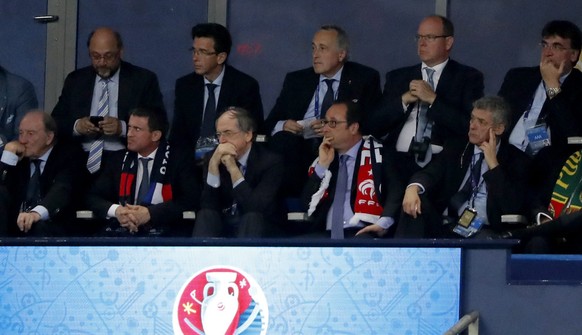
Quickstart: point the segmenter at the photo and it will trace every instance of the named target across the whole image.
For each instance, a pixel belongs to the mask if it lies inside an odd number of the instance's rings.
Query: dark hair
[[[506,130],[508,129],[509,125],[509,119],[511,108],[509,104],[505,100],[505,99],[499,96],[485,96],[473,102],[473,108],[478,109],[485,110],[491,112],[494,124],[499,125],[504,125]]]
[[[542,38],[547,37],[554,36],[558,36],[565,39],[569,39],[571,44],[571,48],[580,52],[582,47],[582,34],[578,26],[573,23],[569,21],[561,20],[555,20],[547,23],[542,30]]]
[[[349,53],[350,44],[348,36],[345,30],[340,27],[339,26],[330,24],[331,25],[324,25],[320,27],[321,30],[330,31],[336,31],[337,35],[337,45],[340,50],[345,50],[347,56]]]
[[[452,21],[445,17],[440,15],[432,15],[428,17],[428,18],[432,17],[440,20],[442,24],[443,28],[443,35],[448,36],[454,36],[454,26],[452,22]]]
[[[332,106],[337,105],[342,105],[346,107],[346,116],[347,126],[349,126],[357,122],[360,126],[360,130],[361,132],[362,120],[361,110],[359,104],[354,102],[350,100],[344,100],[342,101],[337,101],[332,104]]]
[[[217,23],[202,23],[194,26],[191,31],[192,39],[202,37],[211,38],[214,40],[214,44],[215,52],[220,53],[224,52],[230,54],[231,49],[232,45],[232,41],[231,36],[228,30],[223,26]]]
[[[118,49],[120,50],[123,49],[123,43],[122,38],[119,32],[112,30],[114,36],[116,40],[116,44]],[[97,30],[93,30],[89,35],[87,41],[87,47],[89,48],[91,40],[94,35],[96,31]]]
[[[239,129],[244,132],[252,132],[254,137],[256,130],[256,123],[251,114],[245,109],[241,107],[231,106],[225,109],[220,115],[219,117],[226,113],[231,113],[237,121]]]
[[[162,138],[164,138],[169,128],[167,116],[165,110],[158,108],[149,108],[139,107],[130,111],[130,116],[144,117],[148,117],[148,127],[151,132],[156,131],[160,131],[162,134]]]

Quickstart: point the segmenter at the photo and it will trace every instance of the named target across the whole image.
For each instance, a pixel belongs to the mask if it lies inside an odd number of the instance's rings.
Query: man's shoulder
[[[137,66],[125,61],[122,61],[120,67],[121,71],[120,73],[122,76],[127,74],[131,75],[148,76],[153,77],[157,77],[155,73],[152,71],[143,67]]]
[[[358,73],[372,75],[379,75],[379,72],[375,69],[369,66],[359,63],[351,61],[349,61],[344,64],[344,70],[347,72]]]
[[[541,77],[540,70],[538,66],[534,66],[532,67],[518,67],[512,68],[508,70],[505,77],[508,78],[512,78],[516,77],[520,78],[525,77],[529,77],[534,76]]]
[[[225,69],[224,79],[234,79],[237,81],[245,81],[249,82],[258,83],[258,82],[255,78],[248,74],[239,70],[233,66],[227,65]]]
[[[302,79],[306,77],[319,77],[317,76],[319,75],[314,72],[313,67],[307,67],[309,68],[304,68],[302,69],[289,72],[285,75],[287,80],[298,79]]]

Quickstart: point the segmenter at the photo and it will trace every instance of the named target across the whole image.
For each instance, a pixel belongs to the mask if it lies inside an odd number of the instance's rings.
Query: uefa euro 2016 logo
[[[238,269],[227,266],[217,266],[204,269],[192,276],[184,285],[180,291],[174,305],[173,314],[173,324],[174,334],[225,335],[241,334],[248,335],[263,335],[267,333],[269,316],[267,303],[264,293],[256,281],[246,273]]]

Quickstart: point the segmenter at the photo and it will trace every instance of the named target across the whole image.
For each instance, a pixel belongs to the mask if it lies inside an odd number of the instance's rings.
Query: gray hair
[[[473,108],[477,109],[486,110],[492,113],[493,122],[497,125],[503,125],[507,128],[509,125],[509,119],[511,108],[509,104],[505,100],[505,99],[499,96],[485,96],[473,102]]]

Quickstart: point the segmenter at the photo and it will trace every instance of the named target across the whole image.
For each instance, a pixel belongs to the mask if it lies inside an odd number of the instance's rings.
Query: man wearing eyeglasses
[[[450,20],[441,16],[433,15],[425,18],[420,23],[415,37],[420,64],[393,70],[387,73],[382,100],[369,119],[369,127],[373,135],[384,139],[385,150],[394,156],[396,178],[407,181],[411,176],[429,163],[433,156],[441,152],[445,141],[451,139],[467,140],[466,128],[469,122],[473,101],[483,96],[484,85],[482,73],[476,69],[460,63],[450,58],[454,42],[454,26]]]
[[[122,60],[123,52],[123,43],[119,33],[109,28],[103,27],[95,30],[90,34],[87,43],[91,65],[74,71],[67,76],[60,98],[52,113],[58,125],[60,138],[65,141],[70,141],[81,144],[87,155],[87,169],[95,178],[112,152],[124,150],[126,145],[127,125],[130,110],[137,107],[164,108],[157,77],[153,72],[131,64]]]
[[[269,143],[274,150],[285,154],[287,175],[285,188],[290,196],[298,196],[306,179],[306,170],[317,154],[317,149],[322,139],[322,130],[319,120],[323,118],[327,109],[333,101],[356,100],[367,113],[378,101],[381,95],[379,73],[374,69],[349,60],[349,39],[347,34],[341,27],[333,25],[324,25],[316,32],[312,40],[312,67],[288,73],[285,77],[280,94],[266,121],[266,130],[271,137]]]
[[[204,142],[212,142],[215,131],[215,122],[219,112],[230,106],[238,106],[244,108],[250,112],[258,128],[262,128],[264,117],[259,85],[257,81],[252,77],[227,64],[232,44],[231,36],[226,27],[216,23],[203,23],[193,27],[191,32],[193,41],[191,49],[194,72],[180,78],[176,81],[174,115],[170,137],[173,144],[193,151],[198,147],[204,146]]]
[[[394,217],[399,207],[399,199],[392,199],[387,196],[395,193],[387,191],[400,181],[391,179],[390,165],[382,154],[382,145],[372,137],[363,138],[360,126],[362,117],[358,103],[348,102],[335,102],[326,112],[325,119],[321,120],[323,139],[318,155],[309,170],[309,178],[303,192],[302,198],[311,222],[310,236],[337,239],[351,238],[355,236],[369,238],[386,236],[394,223]]]
[[[508,138],[510,143],[531,156],[535,156],[534,165],[539,153],[545,162],[550,160],[558,163],[556,167],[567,158],[573,149],[568,147],[568,137],[582,136],[582,74],[578,69],[574,68],[579,58],[582,46],[582,34],[579,28],[574,23],[567,21],[551,21],[545,25],[542,31],[540,46],[541,58],[539,66],[516,68],[509,70],[499,91],[499,95],[504,97],[510,104],[512,108],[512,115]]]
[[[193,237],[260,237],[271,236],[280,230],[280,223],[285,222],[282,200],[280,196],[280,186],[284,177],[283,161],[280,156],[269,151],[259,143],[254,143],[253,140],[256,135],[256,125],[250,113],[241,107],[228,107],[216,121],[216,134],[219,144],[213,153],[206,157],[204,176],[205,180],[201,200],[201,208],[198,213],[193,233]]]

